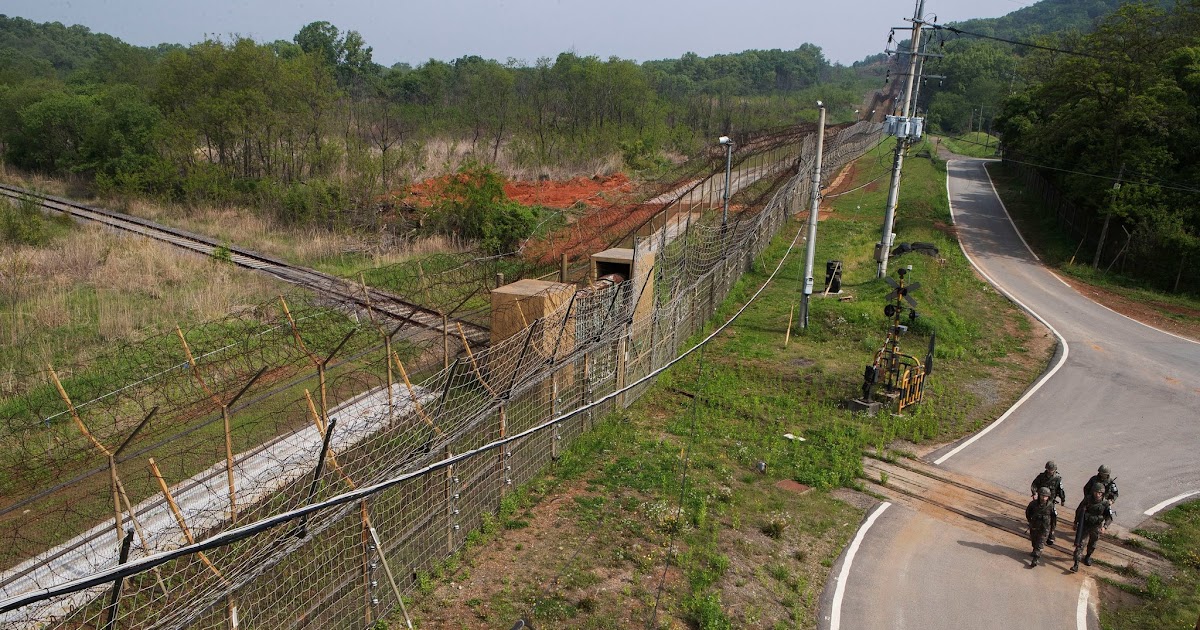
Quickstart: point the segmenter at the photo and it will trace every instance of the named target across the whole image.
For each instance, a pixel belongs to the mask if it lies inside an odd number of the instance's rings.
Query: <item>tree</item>
[[[1084,55],[1032,55],[1022,70],[1031,80],[1024,92],[1009,98],[998,124],[1006,144],[1022,160],[1059,169],[1058,184],[1069,197],[1097,216],[1111,216],[1134,234],[1125,260],[1133,260],[1140,276],[1157,278],[1164,286],[1178,285],[1184,260],[1196,258],[1200,226],[1199,195],[1174,182],[1195,182],[1200,174],[1200,160],[1193,149],[1200,136],[1200,41],[1197,35],[1195,3],[1182,5],[1170,12],[1144,5],[1127,5],[1100,24],[1096,31],[1070,44]],[[1104,178],[1114,178],[1120,171],[1126,183],[1115,196]]]

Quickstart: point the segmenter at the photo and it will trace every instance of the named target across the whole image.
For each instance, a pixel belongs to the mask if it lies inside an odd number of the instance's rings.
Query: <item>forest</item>
[[[429,143],[446,140],[466,147],[470,159],[508,171],[536,173],[563,166],[581,169],[618,155],[622,168],[636,171],[663,168],[669,155],[693,155],[717,136],[783,127],[814,114],[817,97],[834,104],[833,121],[850,119],[869,87],[858,71],[830,64],[816,46],[701,57],[689,53],[678,59],[642,63],[564,53],[532,63],[465,56],[449,62],[431,60],[414,68],[402,63],[387,68],[373,61],[372,49],[355,30],[343,31],[326,21],[307,24],[292,39],[261,43],[246,38],[212,39],[190,46],[135,47],[80,26],[68,27],[0,16],[0,150],[6,163],[19,169],[85,178],[101,194],[139,195],[183,203],[247,203],[287,223],[376,228],[375,200],[408,181],[441,173],[422,172]]]
[[[829,63],[817,46],[645,61],[561,53],[556,58],[499,61],[473,56],[383,67],[359,33],[322,22],[307,24],[290,40],[210,39],[192,46],[135,47],[86,28],[0,16],[0,157],[13,168],[82,180],[97,194],[139,196],[183,204],[244,204],[287,224],[380,229],[380,203],[408,183],[455,170],[462,162],[430,160],[438,147],[455,147],[485,181],[497,172],[535,177],[550,172],[596,172],[613,168],[652,176],[676,162],[712,147],[712,138],[784,127],[814,117],[817,98],[831,105],[831,123],[854,119],[872,91],[898,87],[904,54],[876,54],[848,67]],[[1045,0],[998,18],[970,20],[927,31],[918,111],[933,132],[954,136],[974,129],[1000,136],[1009,154],[1039,167],[1070,200],[1097,218],[1117,219],[1111,230],[1136,233],[1122,266],[1177,291],[1186,266],[1198,258],[1200,169],[1193,150],[1198,132],[1198,0],[1125,5],[1119,0]],[[898,41],[891,50],[905,51],[909,42]],[[1112,193],[1117,178],[1128,184]]]
[[[1127,5],[1102,21],[1093,33],[1064,39],[1061,47],[1074,52],[1035,51],[1019,66],[1027,79],[1025,86],[1005,99],[997,124],[1009,159],[1041,167],[1069,199],[1098,216],[1097,227],[1111,223],[1111,233],[1129,232],[1126,268],[1165,290],[1200,290],[1196,274],[1187,272],[1200,258],[1200,155],[1195,151],[1200,138],[1200,2],[1193,0],[1165,10],[1151,5]]]

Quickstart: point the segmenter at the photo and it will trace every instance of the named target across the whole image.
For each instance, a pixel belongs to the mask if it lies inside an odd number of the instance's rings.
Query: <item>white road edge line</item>
[[[1069,346],[1061,334],[1039,314],[1016,298],[993,279],[977,264],[967,251],[962,240],[958,239],[961,251],[976,271],[1000,293],[1023,309],[1048,328],[1056,337],[1063,350],[1058,362],[1047,372],[1017,401],[1001,416],[982,430],[933,462],[936,465],[940,465],[947,460],[988,433],[1004,421],[1049,380],[1065,363],[1069,355]],[[946,181],[947,199],[952,221],[957,225],[954,219],[954,209],[949,187],[950,177],[948,168]],[[1007,210],[997,193],[996,197],[1007,217]],[[990,178],[985,168],[983,170],[990,184]],[[1022,242],[1029,248],[1022,237]],[[1031,255],[1037,256],[1030,250]]]
[[[1077,604],[1076,621],[1077,630],[1088,630],[1087,621],[1090,593],[1094,579],[1088,577],[1083,582],[1081,586]]]
[[[866,534],[880,514],[884,512],[892,503],[884,502],[865,520],[848,549],[846,558],[839,573],[831,607],[831,614],[829,630],[840,630],[841,612],[841,607],[845,592],[845,587],[853,560]]]
[[[1131,321],[1156,331],[1184,341],[1200,345],[1200,341],[1188,338],[1156,327],[1114,310],[1080,292],[1071,285],[1056,272],[1046,267],[1047,271],[1060,282],[1078,293],[1084,298],[1113,313]],[[987,177],[996,196],[1018,235],[1029,250],[1033,252],[1012,219],[997,191],[988,171],[985,167],[984,172]],[[1033,257],[1037,258],[1035,252]]]
[[[1187,492],[1161,502],[1145,511],[1143,515],[1150,516],[1175,503],[1194,495],[1200,494],[1200,490],[1196,490],[1194,491]]]

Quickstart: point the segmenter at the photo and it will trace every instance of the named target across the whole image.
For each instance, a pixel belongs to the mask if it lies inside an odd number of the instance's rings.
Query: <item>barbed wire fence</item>
[[[402,597],[465,544],[470,533],[495,516],[504,497],[536,475],[604,413],[632,403],[677,356],[688,338],[701,328],[782,225],[808,202],[815,137],[738,167],[759,169],[756,178],[790,175],[760,211],[742,211],[722,226],[714,174],[666,201],[641,226],[625,226],[633,254],[632,279],[545,294],[544,315],[532,318],[519,303],[489,313],[491,321],[521,322],[516,333],[483,349],[471,347],[460,327],[438,332],[387,319],[373,308],[348,313],[296,295],[262,303],[242,316],[156,337],[99,359],[116,373],[141,375],[117,391],[100,391],[83,366],[45,366],[45,385],[31,386],[1,403],[0,491],[0,539],[0,585],[0,626],[16,628],[368,628],[402,605]],[[827,134],[824,164],[828,175],[879,142],[879,124],[858,123]],[[468,304],[487,288],[447,281],[458,288],[437,299]],[[439,273],[453,268],[402,279],[437,294]]]

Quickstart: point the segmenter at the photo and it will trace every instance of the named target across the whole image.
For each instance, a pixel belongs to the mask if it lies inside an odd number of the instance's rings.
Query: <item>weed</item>
[[[233,264],[232,253],[230,245],[228,243],[217,246],[213,249],[212,258],[218,262],[231,265]]]
[[[774,563],[767,565],[766,569],[768,574],[777,581],[787,583],[791,577],[790,570],[785,565],[777,563]]]
[[[429,572],[423,571],[417,571],[415,577],[417,590],[423,595],[428,595],[433,592],[435,584],[433,577]]]
[[[732,630],[733,626],[731,619],[723,611],[719,594],[713,593],[703,594],[691,593],[682,604],[688,620],[701,630]]]
[[[535,602],[533,607],[532,616],[536,619],[547,621],[561,621],[575,617],[578,613],[576,606],[557,595],[547,599],[540,599]]]
[[[787,516],[780,513],[769,514],[766,521],[760,528],[763,533],[769,537],[777,540],[781,538],[789,523]]]

